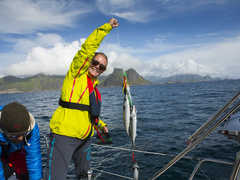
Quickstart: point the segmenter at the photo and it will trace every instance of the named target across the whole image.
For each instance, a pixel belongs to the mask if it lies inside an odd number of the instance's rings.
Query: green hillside
[[[7,76],[3,78],[0,79],[0,92],[10,92],[8,93],[15,92],[25,92],[34,91],[51,90],[60,89],[61,87],[64,76],[51,76],[47,75],[39,74],[34,76],[26,78],[19,78],[12,76]]]
[[[61,89],[63,80],[64,80],[64,76],[38,74],[38,75],[33,76],[25,78],[21,78],[13,76],[8,76],[1,78],[0,79],[0,93],[15,93],[26,92],[37,91],[50,90],[54,90]],[[122,86],[123,73],[123,69],[119,69],[115,68],[113,73],[108,76],[100,78],[100,86],[103,87],[118,86]],[[145,80],[133,69],[131,69],[127,71],[128,78],[130,85],[137,85],[150,84],[150,81]]]

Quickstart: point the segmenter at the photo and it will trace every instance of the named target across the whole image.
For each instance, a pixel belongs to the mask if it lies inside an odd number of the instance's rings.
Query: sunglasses
[[[104,71],[106,70],[106,66],[102,64],[98,61],[94,59],[92,59],[91,64],[91,65],[95,66],[99,65],[99,70]]]

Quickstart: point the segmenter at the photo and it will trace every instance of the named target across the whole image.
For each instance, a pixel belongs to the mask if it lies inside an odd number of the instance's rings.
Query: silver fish
[[[130,103],[128,98],[126,94],[124,97],[123,112],[123,114],[124,126],[128,135],[129,135],[130,118]]]
[[[138,171],[139,167],[137,163],[138,162],[134,162],[133,167],[133,175],[134,179],[133,177],[134,180],[138,180],[139,176],[139,169]]]
[[[131,118],[132,101],[130,92],[130,88],[127,80],[127,75],[125,71],[123,74],[123,92],[124,96],[123,109],[123,118],[124,126],[129,137],[130,118]]]
[[[135,147],[135,141],[137,134],[137,113],[135,105],[133,105],[130,118],[130,135],[132,142],[133,147]]]

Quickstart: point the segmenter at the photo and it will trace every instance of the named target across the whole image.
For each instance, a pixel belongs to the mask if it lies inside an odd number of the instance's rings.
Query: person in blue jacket
[[[32,114],[27,111],[26,107],[21,104],[17,102],[13,102],[6,105],[0,109],[0,180],[6,180],[14,174],[18,180],[42,180],[42,163],[41,158],[40,139],[40,135],[38,126]]]

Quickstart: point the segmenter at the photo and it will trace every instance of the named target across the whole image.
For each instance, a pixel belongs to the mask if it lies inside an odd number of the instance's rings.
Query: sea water
[[[221,81],[207,82],[185,83],[168,84],[144,86],[132,86],[131,90],[133,101],[137,109],[137,116],[138,122],[137,126],[136,149],[144,151],[155,152],[159,152],[171,155],[175,155],[182,151],[186,146],[186,139],[205,122],[211,118],[218,110],[240,90],[240,80],[223,80]],[[183,159],[179,161],[158,178],[166,180],[186,180],[191,174],[198,161],[194,160],[195,157],[217,159],[234,162],[236,153],[240,150],[238,143],[228,139],[215,131],[187,155],[194,158],[192,160],[188,159]],[[46,155],[47,149],[46,142],[46,138],[49,133],[49,121],[54,111],[57,107],[60,94],[60,90],[55,91],[46,91],[16,94],[0,94],[0,105],[3,106],[8,103],[13,101],[17,101],[25,105],[34,116],[39,125],[41,133],[41,144],[43,159],[43,168],[46,164]],[[123,102],[122,87],[113,87],[111,88],[100,88],[102,95],[103,103],[101,117],[108,125],[113,141],[112,146],[116,147],[131,148],[131,142],[125,131],[123,123],[123,113],[122,106]],[[92,159],[91,166],[98,169],[130,177],[133,175],[132,167],[133,166],[131,152],[92,146]],[[139,172],[139,179],[148,179],[156,172],[171,160],[172,157],[140,153],[135,152],[135,159],[140,167]],[[194,179],[198,180],[213,179],[211,180],[229,179],[232,166],[205,162],[201,167]],[[123,179],[118,177],[94,171],[98,180],[102,180]],[[68,179],[74,179],[74,171],[71,165],[68,174]],[[93,144],[97,139],[92,138]]]

